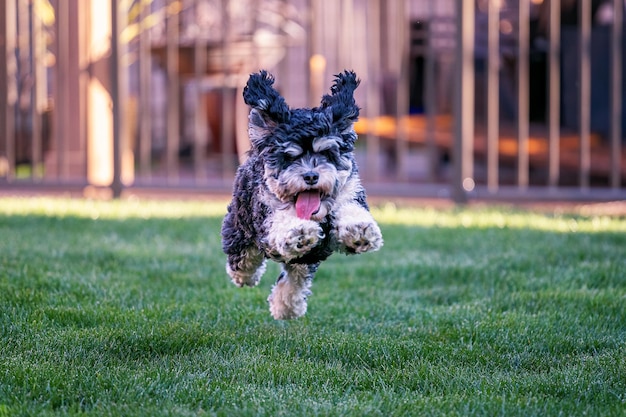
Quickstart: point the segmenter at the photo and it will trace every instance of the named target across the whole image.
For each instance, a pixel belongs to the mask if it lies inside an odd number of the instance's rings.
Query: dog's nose
[[[310,185],[314,185],[317,184],[319,178],[319,174],[318,173],[313,171],[310,171],[303,174],[303,178],[306,184]]]

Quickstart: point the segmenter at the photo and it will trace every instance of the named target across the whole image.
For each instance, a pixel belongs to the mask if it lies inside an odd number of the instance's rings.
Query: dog
[[[329,93],[323,96],[319,107],[291,109],[273,85],[275,80],[271,74],[263,70],[251,75],[243,91],[244,102],[250,107],[248,131],[251,145],[247,160],[238,168],[234,181],[232,198],[223,221],[221,233],[223,250],[227,257],[226,271],[236,286],[257,286],[266,268],[266,260],[270,259],[282,264],[282,270],[268,298],[271,314],[275,320],[295,319],[305,314],[313,278],[320,264],[334,252],[357,254],[379,250],[383,244],[382,234],[369,209],[353,152],[357,135],[353,127],[360,113],[353,96],[360,82],[355,73],[347,70],[337,75]]]

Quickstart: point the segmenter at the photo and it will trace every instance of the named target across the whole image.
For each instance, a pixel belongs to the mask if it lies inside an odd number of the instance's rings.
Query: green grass
[[[272,263],[258,289],[236,289],[226,277],[219,233],[225,203],[148,201],[99,202],[64,199],[22,199],[0,198],[0,416],[29,415],[46,416],[69,415],[110,416],[150,415],[177,416],[297,415],[304,416],[486,415],[490,416],[625,415],[626,399],[626,219],[537,213],[495,208],[437,210],[426,208],[402,209],[389,205],[373,209],[387,242],[381,252],[354,257],[334,255],[318,271],[306,317],[290,322],[272,321],[265,301],[279,268]]]

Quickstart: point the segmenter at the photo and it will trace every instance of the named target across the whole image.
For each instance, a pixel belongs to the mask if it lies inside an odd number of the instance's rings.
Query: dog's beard
[[[312,168],[300,165],[293,164],[278,173],[266,168],[265,181],[269,190],[280,202],[280,209],[293,209],[298,217],[318,221],[322,220],[330,211],[337,194],[347,178],[343,171],[339,171],[332,164],[322,164]],[[304,178],[304,174],[311,171],[316,173],[320,176],[314,185],[307,184]]]

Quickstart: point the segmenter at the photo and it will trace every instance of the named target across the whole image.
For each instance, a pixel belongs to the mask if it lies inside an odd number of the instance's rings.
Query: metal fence
[[[247,147],[247,111],[240,94],[249,73],[265,67],[276,75],[277,85],[292,107],[315,106],[338,71],[353,68],[363,80],[356,99],[364,111],[356,127],[360,137],[356,151],[362,177],[370,193],[382,195],[432,196],[464,201],[470,198],[584,199],[626,199],[626,154],[622,148],[626,119],[624,73],[623,0],[441,0],[344,0],[338,1],[292,0],[0,0],[0,183],[0,188],[101,188],[119,195],[126,189],[143,188],[227,191]]]

